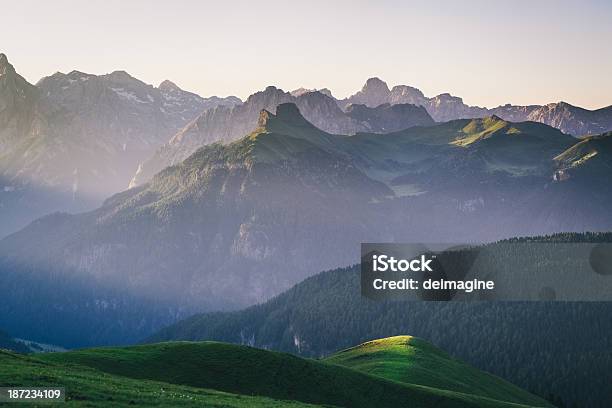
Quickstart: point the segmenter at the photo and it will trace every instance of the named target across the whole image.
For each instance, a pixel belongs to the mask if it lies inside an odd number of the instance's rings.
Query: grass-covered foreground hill
[[[136,406],[147,407],[185,407],[194,406],[217,407],[307,407],[312,405],[288,401],[278,401],[263,397],[239,395],[217,391],[153,381],[148,381],[107,374],[97,370],[83,366],[46,362],[36,358],[0,350],[0,385],[8,386],[66,387],[67,395],[66,403],[56,404],[63,406],[110,407],[132,407]],[[53,406],[51,403],[43,406]]]
[[[100,348],[61,353],[53,353],[31,357],[4,352],[0,353],[0,386],[62,386],[66,388],[69,404],[86,406],[120,406],[125,405],[158,406],[271,407],[301,407],[306,405],[348,407],[493,407],[548,406],[547,402],[502,380],[465,365],[422,341],[406,337],[376,340],[323,360],[305,359],[288,354],[217,342],[176,342],[116,348]],[[370,363],[354,364],[361,359]]]
[[[537,405],[543,403],[540,399],[502,379],[477,369],[459,360],[452,358],[446,353],[419,338],[408,336],[396,336],[367,342],[355,347],[341,351],[325,359],[325,361],[351,368],[364,372],[404,383],[421,385],[483,396],[498,400],[532,404]]]

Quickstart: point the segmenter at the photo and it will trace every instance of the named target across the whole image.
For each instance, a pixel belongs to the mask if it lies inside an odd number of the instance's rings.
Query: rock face
[[[610,106],[593,111],[574,106],[564,102],[560,102],[543,106],[530,112],[527,116],[526,120],[534,121],[544,123],[559,129],[565,133],[582,136],[585,135],[593,135],[606,132],[612,130],[612,106]]]
[[[419,89],[412,87],[404,85],[398,85],[393,87],[390,93],[388,102],[391,104],[399,104],[406,103],[415,105],[420,106],[426,106],[427,99],[424,95]]]
[[[410,104],[395,104],[397,105],[383,104],[371,109],[365,105],[360,105],[352,104],[347,107],[346,112],[348,116],[358,121],[371,132],[377,132],[386,133],[399,131],[416,125],[423,126],[430,126],[435,123],[427,112],[424,107]]]
[[[331,98],[333,98],[333,96],[330,90],[326,88],[318,89],[308,89],[301,87],[290,92],[291,96],[298,97],[305,94],[314,92],[318,92],[327,96]]]
[[[221,103],[232,105],[241,102],[235,98],[224,100],[217,98],[205,99],[195,94],[184,91],[169,81],[163,81],[159,88],[146,84],[123,71],[117,71],[107,75],[96,76],[74,71],[68,74],[57,73],[49,77],[43,78],[37,85],[47,101],[63,117],[64,125],[58,132],[64,138],[70,138],[94,151],[100,148],[107,152],[107,156],[94,161],[88,160],[89,166],[82,165],[79,173],[88,172],[99,174],[99,182],[113,184],[105,188],[107,195],[125,189],[130,173],[134,171],[137,164],[165,142],[172,135],[207,108],[213,107]],[[108,161],[116,169],[115,174],[98,167]],[[82,189],[87,188],[86,182]]]
[[[424,107],[435,121],[442,122],[458,119],[471,118],[479,118],[494,115],[511,122],[532,121],[543,123],[556,128],[568,134],[578,136],[599,134],[612,130],[612,106],[607,107],[596,110],[589,110],[574,106],[564,102],[554,103],[543,106],[536,105],[518,106],[509,104],[490,109],[466,105],[461,98],[445,93],[429,98],[425,96],[420,90],[406,85],[397,85],[390,90],[385,82],[377,78],[369,78],[360,92],[338,102],[343,109],[347,109],[351,104],[361,104],[373,108],[385,103],[394,104],[406,103]]]
[[[277,106],[284,103],[295,103],[306,119],[320,129],[333,134],[351,135],[360,132],[371,132],[382,133],[404,129],[412,126],[433,124],[433,121],[426,111],[414,106],[383,107],[374,109],[364,106],[352,108],[345,112],[340,109],[336,100],[320,91],[312,91],[301,89],[288,93],[271,85],[263,91],[253,94],[242,105],[230,106],[220,106],[206,111],[186,127],[178,132],[170,141],[139,167],[138,171],[130,183],[131,188],[150,180],[152,176],[166,167],[180,162],[202,146],[216,142],[227,142],[235,140],[252,131],[256,126],[260,110],[275,112]]]
[[[157,87],[163,98],[163,109],[168,116],[173,116],[181,128],[186,122],[196,117],[205,110],[221,105],[228,106],[232,106],[242,104],[241,100],[235,96],[231,96],[223,98],[215,96],[205,98],[193,93],[183,90],[169,80],[165,80]]]
[[[11,220],[0,227],[0,236],[45,213],[60,210],[82,210],[99,204],[103,198],[125,189],[140,162],[150,155],[180,129],[204,110],[222,103],[230,105],[240,103],[237,98],[204,98],[182,90],[168,80],[157,88],[144,83],[122,71],[98,76],[75,71],[66,74],[58,73],[42,79],[34,86],[17,74],[5,55],[0,53],[0,205]]]
[[[4,54],[0,54],[0,210],[3,216],[0,225],[0,237],[22,226],[28,221],[45,213],[40,210],[50,203],[55,203],[56,197],[45,192],[41,195],[31,196],[29,175],[43,167],[38,158],[42,156],[40,152],[42,143],[53,142],[53,130],[49,125],[46,113],[50,111],[48,105],[41,101],[41,91],[29,83],[17,73]]]
[[[347,99],[345,105],[352,104],[362,104],[369,107],[376,107],[385,103],[391,103],[389,102],[391,92],[386,83],[378,78],[374,77],[368,79],[360,91]]]
[[[478,107],[474,107],[464,104],[461,98],[445,93],[436,96],[430,99],[427,106],[428,111],[435,112],[435,121],[444,122],[451,120],[467,118],[475,118],[484,117],[488,115],[487,109]]]
[[[565,102],[553,103],[542,106],[535,105],[525,106],[519,106],[505,105],[489,110],[493,113],[505,119],[513,121],[531,121],[543,123],[556,128],[568,134],[579,136],[593,135],[607,132],[612,130],[612,106],[607,107],[595,110],[589,110],[574,106]]]
[[[402,85],[395,86],[390,90],[386,83],[378,78],[370,78],[366,82],[362,89],[353,95],[339,102],[341,107],[346,108],[352,104],[362,104],[366,106],[374,108],[382,104],[411,104],[424,107],[434,120],[438,122],[443,122],[456,119],[482,117],[487,116],[488,112],[485,108],[471,107],[464,104],[461,98],[455,97],[448,94],[443,94],[430,98],[425,97],[421,91],[413,87]]]
[[[529,120],[529,115],[533,112],[542,107],[538,105],[518,106],[508,104],[491,109],[491,113],[504,119],[509,121],[516,122],[520,122]]]
[[[17,73],[4,54],[0,54],[0,157],[5,157],[10,156],[19,143],[21,136],[26,134],[30,129],[32,123],[35,119],[35,111],[37,102],[39,98],[39,94],[38,90]]]

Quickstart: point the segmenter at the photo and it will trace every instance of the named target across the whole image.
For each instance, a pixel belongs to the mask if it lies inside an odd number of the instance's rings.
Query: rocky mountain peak
[[[392,88],[391,92],[395,94],[404,95],[409,95],[421,98],[425,98],[425,96],[422,91],[417,88],[406,85],[397,85]]]
[[[35,87],[15,71],[14,67],[10,64],[6,55],[0,52],[0,113],[5,110],[8,116],[9,106],[18,109],[30,109],[32,100],[38,93]],[[0,124],[0,133],[2,133],[2,127]],[[22,102],[17,103],[18,99]],[[20,112],[12,112],[17,114]]]
[[[564,101],[560,101],[556,103],[551,103],[546,105],[549,109],[554,110],[583,110],[583,108],[580,108],[570,104]]]
[[[388,102],[392,104],[404,104],[406,103],[421,106],[425,106],[429,103],[429,98],[425,97],[422,91],[414,87],[409,86],[405,85],[395,85],[392,89],[389,95]]]
[[[260,112],[258,120],[257,125],[260,128],[266,128],[270,119],[270,118],[274,116],[272,113],[267,110],[264,109],[260,111]]]
[[[10,72],[14,74],[15,71],[13,67],[9,62],[7,57],[4,53],[0,53],[0,75],[4,75]]]
[[[360,91],[346,99],[344,102],[345,107],[352,103],[357,104],[363,104],[369,107],[374,107],[389,102],[390,91],[386,83],[377,77],[373,77],[368,79]]]
[[[316,89],[309,89],[302,87],[299,88],[294,90],[290,92],[291,95],[295,97],[298,97],[305,94],[316,91],[314,90]]]
[[[377,77],[372,77],[367,80],[365,84],[362,88],[361,92],[365,94],[388,94],[390,91],[386,83]]]
[[[276,97],[280,95],[285,95],[284,91],[273,86],[268,86],[262,91],[256,92],[248,97],[246,102],[247,104],[252,103],[256,103],[256,101],[263,100],[267,99],[271,97]],[[289,95],[291,94],[286,94]]]
[[[449,93],[443,93],[434,97],[434,99],[442,101],[455,101],[460,103],[464,103],[463,102],[462,98],[454,96]]]
[[[262,91],[256,92],[248,97],[244,104],[245,108],[255,114],[262,109],[269,109],[270,111],[274,111],[275,106],[281,103],[292,101],[295,98],[288,93],[274,86],[268,86]]]
[[[299,88],[294,90],[290,92],[291,95],[295,97],[299,97],[310,93],[314,93],[317,92],[327,96],[331,98],[333,98],[333,96],[331,92],[328,88],[314,89],[309,89],[302,87]]]
[[[318,89],[317,92],[321,93],[331,98],[334,98],[332,93],[330,89],[326,88],[321,88],[323,89]]]
[[[276,121],[287,123],[296,126],[307,126],[311,127],[312,125],[304,118],[299,109],[294,103],[282,103],[276,107],[276,114],[273,114],[267,110],[264,109],[260,111],[258,122],[258,127],[262,127],[270,130],[272,123]]]
[[[182,89],[176,85],[176,84],[169,80],[165,80],[159,84],[158,88],[162,91],[172,92],[173,91],[181,91]]]
[[[81,78],[92,77],[95,75],[85,73],[81,71],[76,70],[72,70],[67,76],[71,78]]]
[[[292,103],[284,103],[277,106],[276,113],[276,117],[280,120],[291,123],[296,124],[310,124],[303,116],[300,111],[296,104]]]
[[[108,78],[112,81],[121,82],[128,82],[135,81],[140,82],[140,81],[130,75],[130,74],[123,70],[117,70],[105,76]]]

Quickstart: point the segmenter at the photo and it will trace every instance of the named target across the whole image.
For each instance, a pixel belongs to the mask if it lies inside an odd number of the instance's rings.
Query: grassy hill
[[[489,383],[493,387],[514,387],[513,401],[526,404],[514,404],[486,397],[471,392],[470,386],[449,388],[441,375],[435,384],[427,380],[417,384],[397,378],[374,375],[342,365],[340,360],[323,361],[301,358],[288,354],[217,342],[171,342],[128,347],[90,349],[61,353],[53,353],[31,357],[4,352],[0,353],[0,386],[21,385],[53,385],[66,387],[68,398],[74,405],[119,406],[124,404],[148,406],[180,405],[199,405],[224,407],[259,406],[300,407],[307,403],[327,406],[350,407],[397,407],[401,406],[422,407],[492,407],[549,406],[546,402],[500,380],[500,384]],[[431,359],[442,353],[430,346],[422,349],[422,353],[432,353]],[[451,378],[465,375],[459,370],[446,372]],[[501,391],[490,390],[491,395],[503,395]],[[479,373],[480,378],[486,377],[485,373]],[[404,358],[412,359],[407,353]]]
[[[0,349],[0,386],[65,387],[67,395],[66,406],[108,407],[193,407],[262,408],[306,408],[315,406],[293,401],[279,401],[268,398],[233,394],[212,390],[139,379],[135,379],[108,374],[83,366],[45,361],[33,357],[15,354]],[[31,404],[20,404],[26,406]]]
[[[459,360],[453,358],[443,351],[420,339],[409,336],[396,336],[367,342],[355,347],[341,351],[325,359],[326,361],[399,382],[446,389],[459,392],[475,394],[499,400],[538,405],[544,404],[542,400],[500,378],[479,370]]]

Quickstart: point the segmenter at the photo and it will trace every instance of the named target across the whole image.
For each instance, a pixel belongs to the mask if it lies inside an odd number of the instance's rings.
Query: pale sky
[[[121,69],[146,82],[156,85],[168,78],[183,88],[205,96],[234,94],[242,98],[271,84],[288,91],[303,86],[309,88],[329,87],[336,97],[344,97],[359,90],[368,77],[378,76],[390,85],[403,84],[419,87],[428,97],[446,92],[462,97],[467,104],[492,107],[502,104],[542,104],[561,100],[591,109],[612,105],[612,0],[575,1],[555,0],[377,1],[266,1],[262,0],[170,1],[110,0],[69,1],[0,0],[0,52],[5,52],[17,70],[31,82],[58,71],[65,72],[76,70],[99,74]]]

